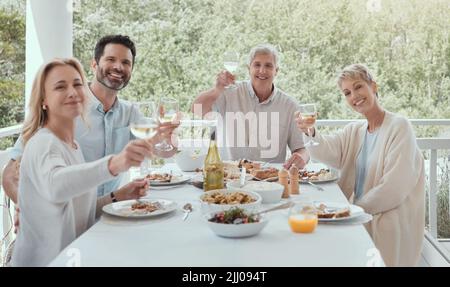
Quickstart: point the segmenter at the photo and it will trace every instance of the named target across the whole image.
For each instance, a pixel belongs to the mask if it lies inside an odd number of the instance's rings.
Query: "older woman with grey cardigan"
[[[311,157],[339,170],[341,174],[338,184],[348,199],[373,216],[373,220],[365,225],[387,266],[415,266],[419,261],[424,233],[425,209],[425,201],[424,160],[416,143],[416,139],[409,121],[403,117],[384,110],[378,102],[377,85],[366,66],[355,64],[344,68],[339,77],[338,84],[351,108],[365,117],[367,121],[351,123],[334,135],[320,135],[315,128],[310,129],[310,133],[319,144],[308,148]],[[309,118],[302,118],[300,114],[297,119],[297,127],[307,134],[310,126],[314,124]]]

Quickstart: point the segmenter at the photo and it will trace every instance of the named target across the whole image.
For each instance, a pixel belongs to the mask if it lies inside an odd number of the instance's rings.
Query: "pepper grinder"
[[[286,169],[282,168],[279,172],[278,174],[279,178],[279,183],[284,186],[284,190],[282,196],[282,198],[288,198],[290,197],[289,192],[288,175],[289,177],[288,172]]]
[[[299,188],[299,170],[294,163],[290,168],[289,171],[289,178],[290,190],[290,194],[298,194],[300,193]]]

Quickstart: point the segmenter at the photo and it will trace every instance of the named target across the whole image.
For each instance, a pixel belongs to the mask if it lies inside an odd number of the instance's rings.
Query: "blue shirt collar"
[[[90,109],[92,110],[96,110],[104,114],[107,113],[107,112],[104,112],[104,107],[100,100],[98,99],[88,85],[88,95],[90,103]],[[109,112],[113,112],[117,109],[119,104],[118,102],[118,98],[116,97],[115,101],[111,108],[108,112]]]

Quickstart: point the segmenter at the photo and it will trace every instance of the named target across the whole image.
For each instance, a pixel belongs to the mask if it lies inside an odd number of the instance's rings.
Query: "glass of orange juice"
[[[313,233],[318,223],[318,219],[317,212],[312,202],[296,202],[289,210],[288,217],[288,222],[290,227],[293,232],[300,233]]]

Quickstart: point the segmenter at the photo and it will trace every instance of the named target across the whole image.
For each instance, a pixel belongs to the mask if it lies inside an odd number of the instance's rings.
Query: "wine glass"
[[[239,66],[239,53],[232,51],[227,51],[229,52],[225,52],[223,57],[224,65],[225,69],[231,73],[232,74],[236,71]],[[233,88],[234,89],[238,87],[234,84],[232,84],[225,87],[227,89]]]
[[[133,104],[138,112],[138,116],[131,120],[130,127],[131,132],[136,138],[145,139],[149,139],[156,135],[158,128],[158,124],[157,120],[155,116],[155,110],[156,106],[154,102],[150,101],[143,102],[137,102],[133,103]],[[141,176],[144,176],[150,173],[151,169],[151,162],[147,157],[141,165],[140,170]]]
[[[164,98],[159,101],[157,111],[157,115],[159,123],[160,124],[175,123],[178,117],[179,113],[179,107],[178,102],[174,99],[168,98]],[[165,137],[162,142],[155,145],[156,148],[162,151],[171,151],[174,147],[166,141]]]
[[[304,104],[299,106],[299,110],[301,114],[301,116],[307,126],[309,141],[304,145],[307,146],[315,146],[319,145],[319,143],[313,140],[312,129],[313,128],[316,121],[317,115],[316,107],[315,104]]]

